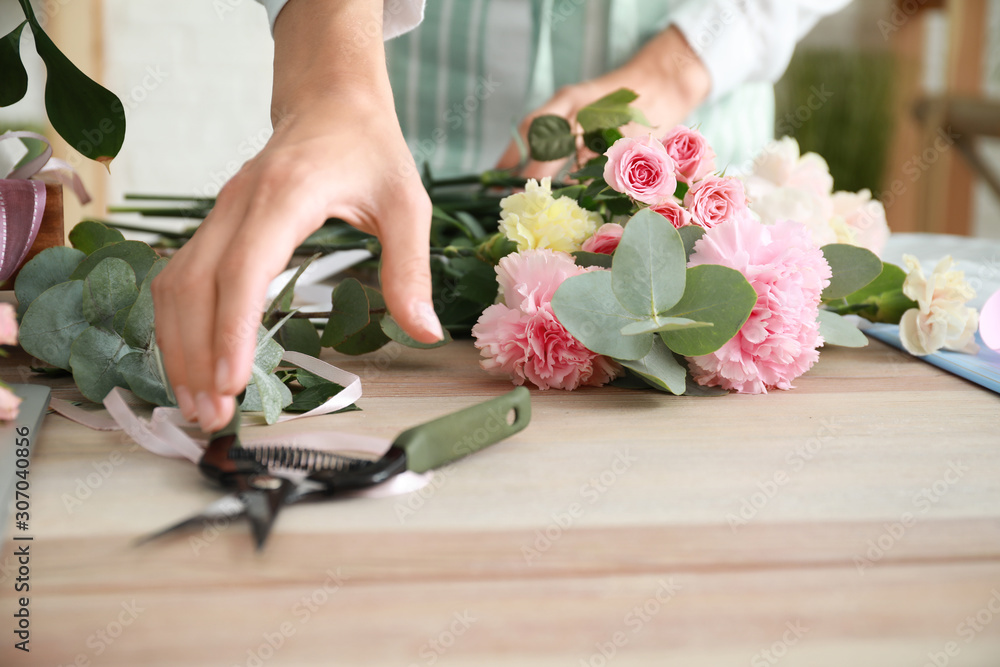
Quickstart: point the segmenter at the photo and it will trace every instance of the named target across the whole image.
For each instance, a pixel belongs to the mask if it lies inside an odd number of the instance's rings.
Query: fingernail
[[[230,393],[230,371],[228,362],[226,358],[223,357],[218,360],[217,365],[215,383],[216,390],[221,393]]]
[[[211,432],[214,428],[217,415],[214,404],[209,395],[204,392],[199,392],[196,397],[196,403],[199,423],[203,431],[207,432]]]
[[[444,337],[443,329],[432,305],[427,302],[422,302],[417,305],[416,310],[417,315],[426,330],[435,335],[437,340],[442,340]]]
[[[186,420],[191,421],[195,420],[197,416],[197,411],[189,390],[183,386],[178,386],[173,389],[178,406]]]

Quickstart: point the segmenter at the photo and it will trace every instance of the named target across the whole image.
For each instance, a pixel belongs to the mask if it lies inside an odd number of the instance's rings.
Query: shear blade
[[[240,500],[245,508],[247,516],[251,524],[257,551],[262,550],[277,516],[287,497],[294,487],[294,483],[286,479],[278,478],[273,478],[281,481],[277,487],[264,490],[251,489],[240,493]]]
[[[210,504],[201,512],[144,537],[140,538],[134,542],[135,546],[141,545],[167,535],[175,533],[191,527],[219,521],[223,519],[232,520],[244,514],[247,510],[246,506],[238,494],[230,494]]]

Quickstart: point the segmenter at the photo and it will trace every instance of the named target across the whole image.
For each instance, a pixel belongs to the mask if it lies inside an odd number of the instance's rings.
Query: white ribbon
[[[149,421],[135,413],[129,403],[130,392],[116,387],[105,398],[104,403],[108,416],[84,410],[58,398],[51,399],[50,407],[59,414],[89,428],[105,431],[123,431],[145,449],[160,456],[175,458],[185,458],[194,463],[200,460],[208,439],[202,434],[191,434],[184,429],[189,426],[178,408],[156,407]],[[330,431],[318,431],[280,435],[247,437],[247,429],[242,430],[240,440],[246,446],[283,446],[312,449],[326,452],[360,454],[381,457],[392,444],[388,439]],[[282,356],[285,361],[344,387],[340,392],[318,407],[305,413],[284,415],[278,420],[283,421],[332,413],[354,404],[362,396],[361,377],[299,352],[287,352]],[[420,474],[406,471],[381,484],[365,489],[344,493],[337,496],[378,498],[408,493],[430,484],[432,472]],[[296,480],[306,475],[272,467],[272,472]]]

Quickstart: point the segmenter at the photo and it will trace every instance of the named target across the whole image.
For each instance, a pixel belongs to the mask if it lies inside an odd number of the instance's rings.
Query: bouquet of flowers
[[[514,383],[571,390],[584,385],[601,386],[627,373],[658,389],[681,395],[701,386],[752,394],[787,388],[817,361],[821,345],[863,346],[867,339],[841,314],[856,314],[873,321],[902,323],[903,342],[914,354],[927,354],[943,346],[958,349],[967,347],[976,328],[976,312],[964,305],[972,295],[962,276],[943,263],[928,282],[914,259],[907,258],[908,273],[877,258],[888,236],[884,210],[868,193],[835,193],[827,165],[817,154],[800,155],[797,143],[789,137],[766,148],[744,180],[715,173],[713,149],[698,131],[678,125],[663,136],[624,137],[618,127],[641,118],[629,105],[636,97],[630,91],[620,91],[594,104],[601,112],[578,114],[579,134],[562,117],[544,116],[534,120],[528,137],[532,156],[546,160],[605,149],[570,175],[577,183],[553,191],[549,180],[529,181],[525,190],[501,201],[500,230],[518,249],[497,264],[500,301],[486,309],[472,331],[486,370],[509,375]]]

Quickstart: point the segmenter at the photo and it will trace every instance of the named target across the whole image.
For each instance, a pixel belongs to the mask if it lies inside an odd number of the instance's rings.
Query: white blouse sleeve
[[[386,41],[410,31],[419,25],[423,21],[425,0],[385,0],[383,7],[383,36]],[[258,0],[265,8],[267,12],[272,31],[277,17],[281,10],[289,0]]]
[[[808,33],[820,19],[845,7],[852,0],[744,0],[740,2],[729,0],[687,2],[674,13],[672,20],[707,67],[712,77],[712,90],[708,99],[718,99],[742,83],[753,82],[776,82],[787,67],[797,42]]]

